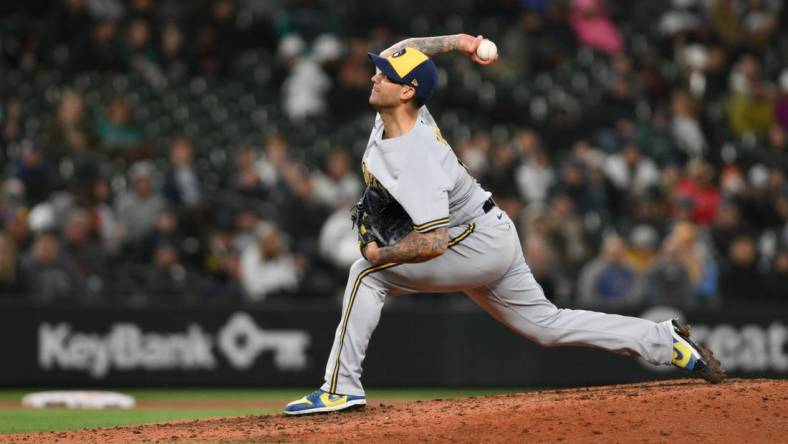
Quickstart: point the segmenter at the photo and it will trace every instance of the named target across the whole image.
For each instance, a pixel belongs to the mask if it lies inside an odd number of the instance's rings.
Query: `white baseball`
[[[497,47],[495,43],[489,40],[484,39],[477,48],[476,53],[479,58],[483,60],[489,60],[493,58],[497,55]]]

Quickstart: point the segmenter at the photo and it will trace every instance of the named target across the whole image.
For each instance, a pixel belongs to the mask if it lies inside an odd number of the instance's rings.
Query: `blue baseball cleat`
[[[690,338],[690,328],[688,324],[674,319],[672,320],[673,352],[672,364],[677,367],[690,372],[692,376],[704,379],[711,383],[717,383],[721,382],[725,379],[726,375],[722,369],[719,361],[715,358],[710,350],[693,342]]]
[[[352,408],[364,406],[366,401],[364,396],[345,395],[333,394],[319,389],[298,400],[288,403],[283,412],[289,415],[301,415],[317,413],[338,411]]]

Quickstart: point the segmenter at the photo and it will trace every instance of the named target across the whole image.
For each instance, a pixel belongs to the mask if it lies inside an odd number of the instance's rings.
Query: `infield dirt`
[[[112,443],[133,442],[338,442],[358,443],[465,442],[471,443],[556,442],[593,442],[721,443],[736,442],[769,443],[788,442],[788,380],[734,379],[716,386],[693,380],[678,380],[649,383],[546,391],[495,396],[423,401],[387,405],[373,402],[364,409],[345,413],[300,417],[287,417],[283,415],[237,417],[100,429],[18,435],[0,435],[0,442]]]

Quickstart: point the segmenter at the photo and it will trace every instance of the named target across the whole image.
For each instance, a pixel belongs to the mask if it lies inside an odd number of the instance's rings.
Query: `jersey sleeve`
[[[405,166],[398,179],[397,190],[395,197],[412,219],[414,231],[426,232],[449,225],[449,192],[451,188],[451,182],[447,174],[443,169],[439,161],[429,149],[410,149]]]
[[[424,105],[418,110],[419,118],[423,120],[427,126],[431,126],[437,127],[437,123],[436,123],[434,118],[429,111],[426,105]]]

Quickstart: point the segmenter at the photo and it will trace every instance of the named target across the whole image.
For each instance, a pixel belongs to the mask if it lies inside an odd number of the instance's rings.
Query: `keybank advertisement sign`
[[[0,366],[0,386],[30,387],[231,386],[309,386],[322,380],[341,312],[335,301],[309,301],[299,305],[254,306],[241,309],[217,307],[152,307],[148,308],[0,306],[0,345],[6,358]],[[491,386],[567,386],[612,384],[682,377],[681,373],[668,367],[651,367],[635,359],[593,349],[540,347],[501,325],[480,309],[425,303],[403,305],[390,304],[372,338],[364,363],[364,383],[368,386]],[[629,314],[656,320],[682,317],[691,323],[693,336],[713,349],[731,377],[788,377],[788,307],[747,305],[737,309],[729,308],[719,311],[684,313],[671,308],[654,308]]]
[[[96,379],[106,378],[111,372],[140,370],[151,371],[210,371],[218,368],[220,355],[235,370],[243,371],[248,369],[259,359],[269,353],[276,369],[283,372],[303,370],[307,364],[307,349],[310,344],[310,337],[307,331],[267,329],[260,328],[248,313],[239,312],[231,315],[217,331],[210,331],[196,323],[189,324],[183,331],[165,332],[155,331],[130,322],[119,322],[111,324],[106,333],[83,330],[69,322],[41,323],[38,328],[38,363],[43,370],[81,370]]]

